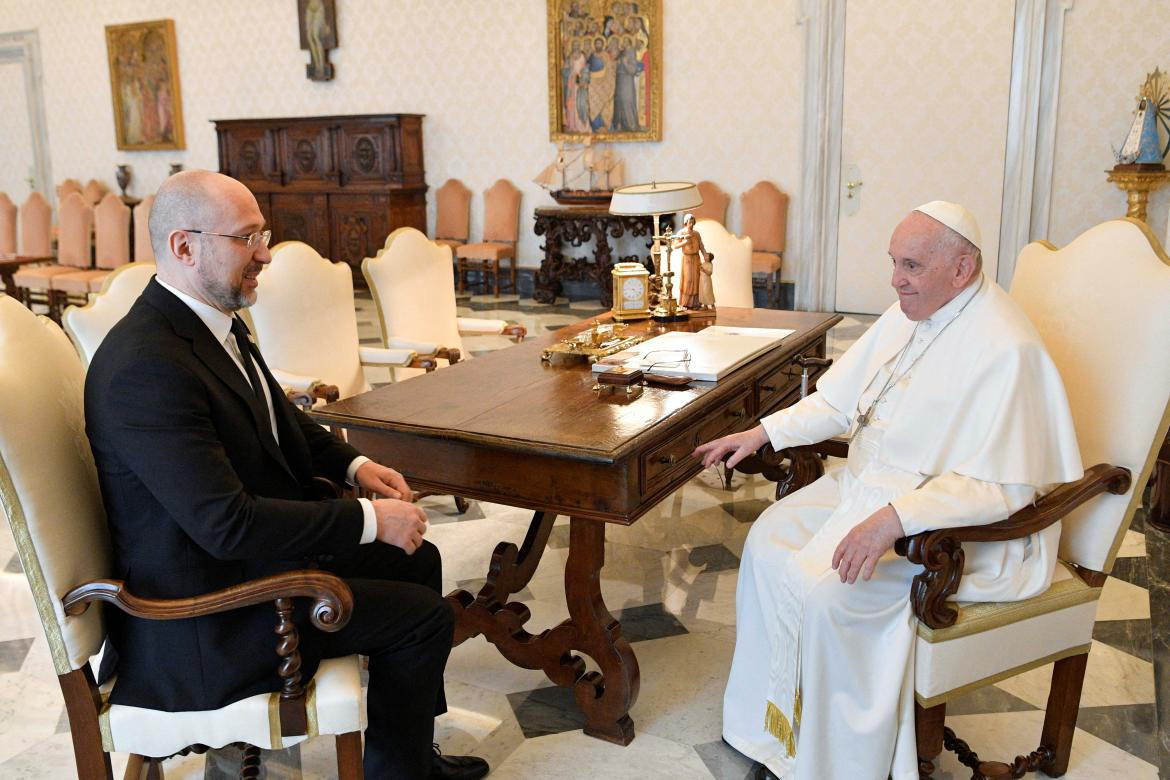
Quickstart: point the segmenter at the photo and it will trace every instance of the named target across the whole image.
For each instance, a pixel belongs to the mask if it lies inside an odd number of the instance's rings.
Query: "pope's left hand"
[[[400,473],[395,470],[371,460],[363,464],[355,471],[354,478],[358,486],[383,498],[400,499],[408,502],[413,501],[413,493]]]
[[[905,535],[899,517],[893,507],[887,504],[851,529],[835,550],[832,561],[833,568],[838,571],[841,581],[850,584],[856,583],[859,573],[864,581],[870,579],[879,559],[892,548],[896,540]]]

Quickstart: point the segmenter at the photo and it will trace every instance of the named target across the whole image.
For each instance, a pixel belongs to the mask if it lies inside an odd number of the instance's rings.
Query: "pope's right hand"
[[[699,446],[692,453],[692,457],[701,459],[705,468],[716,464],[726,457],[727,467],[732,468],[746,457],[752,454],[769,441],[767,434],[761,424],[749,430],[728,435]]]
[[[380,499],[372,501],[377,522],[376,540],[401,548],[408,554],[413,554],[421,545],[427,529],[427,520],[425,512],[419,506],[397,499]]]

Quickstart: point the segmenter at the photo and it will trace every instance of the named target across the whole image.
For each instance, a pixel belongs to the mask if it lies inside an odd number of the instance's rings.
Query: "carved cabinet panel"
[[[359,271],[362,258],[375,254],[392,230],[406,225],[426,232],[426,186],[422,147],[422,116],[410,114],[231,120],[216,120],[221,171],[244,182],[254,194],[273,231],[273,241],[303,240],[329,259],[346,261],[353,267],[356,282],[364,284]]]

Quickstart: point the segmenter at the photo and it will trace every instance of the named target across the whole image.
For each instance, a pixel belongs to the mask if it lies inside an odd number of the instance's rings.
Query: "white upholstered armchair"
[[[295,638],[274,652],[275,641],[263,647],[239,648],[240,653],[272,653],[273,670],[284,668],[282,691],[260,694],[212,711],[172,712],[108,704],[109,685],[98,688],[89,663],[106,637],[102,610],[115,608],[148,619],[183,619],[262,603],[275,603],[272,626],[295,627],[280,610],[290,611],[293,597],[310,597],[314,624],[327,632],[344,627],[353,604],[349,588],[340,579],[319,571],[296,571],[242,584],[226,591],[173,600],[144,599],[127,592],[119,581],[108,579],[114,570],[109,533],[83,417],[83,366],[62,330],[45,318],[38,318],[10,297],[0,298],[0,391],[7,399],[0,407],[0,499],[37,607],[66,706],[79,779],[112,778],[110,752],[131,753],[126,777],[157,776],[159,760],[196,745],[215,747],[241,742],[253,746],[245,752],[255,756],[255,748],[281,749],[319,734],[337,735],[338,777],[354,780],[361,777],[361,732],[365,719],[357,655],[323,661],[312,681],[300,679]]]
[[[137,262],[123,265],[112,272],[103,280],[101,289],[83,306],[68,306],[62,316],[62,325],[76,347],[84,365],[88,366],[95,352],[110,330],[129,310],[155,274],[156,268],[154,263]]]

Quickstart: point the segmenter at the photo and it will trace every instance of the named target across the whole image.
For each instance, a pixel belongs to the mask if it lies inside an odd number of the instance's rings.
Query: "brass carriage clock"
[[[615,321],[622,322],[649,318],[651,314],[649,303],[649,272],[643,264],[635,262],[620,262],[612,265],[613,293],[612,315]]]

